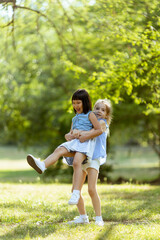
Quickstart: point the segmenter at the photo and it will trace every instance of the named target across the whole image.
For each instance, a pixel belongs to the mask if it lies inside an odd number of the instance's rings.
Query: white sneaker
[[[30,154],[28,155],[27,156],[27,161],[29,165],[33,168],[40,174],[42,174],[46,169],[44,163]]]
[[[80,194],[76,193],[73,192],[69,201],[68,202],[69,205],[77,205],[79,201],[80,197]]]
[[[102,220],[97,220],[96,222],[95,220],[95,225],[100,226],[104,226],[104,221]]]
[[[89,222],[88,216],[84,217],[78,216],[74,218],[75,219],[66,223],[68,224],[88,224]]]

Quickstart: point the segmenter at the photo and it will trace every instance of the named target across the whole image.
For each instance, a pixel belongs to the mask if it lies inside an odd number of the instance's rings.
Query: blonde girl
[[[81,182],[81,190],[87,176],[88,174],[88,191],[91,198],[96,217],[95,218],[95,224],[99,226],[103,226],[104,224],[103,219],[101,213],[101,204],[99,196],[97,192],[97,182],[99,171],[99,167],[106,162],[106,141],[109,130],[109,126],[111,122],[112,110],[111,103],[109,100],[105,99],[100,99],[95,103],[94,107],[94,111],[100,123],[103,132],[100,136],[96,137],[96,143],[94,152],[92,160],[82,166],[83,173],[82,178],[78,180]],[[73,221],[67,222],[70,224],[78,224],[89,223],[89,220],[85,210],[84,201],[82,195],[80,195],[80,198],[78,203],[77,206],[80,216],[75,218]],[[91,137],[94,131],[94,129],[93,129],[88,132],[81,132],[79,138],[80,141],[85,141]],[[74,184],[73,187],[74,189]]]

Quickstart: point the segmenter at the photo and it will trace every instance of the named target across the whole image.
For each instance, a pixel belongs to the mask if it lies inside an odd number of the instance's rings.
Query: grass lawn
[[[20,151],[13,147],[0,147],[0,161],[1,165],[0,176],[0,240],[20,240],[24,239],[41,240],[65,239],[72,240],[88,240],[92,239],[97,240],[151,240],[160,240],[160,186],[140,185],[127,184],[119,185],[98,184],[98,191],[101,199],[102,207],[102,213],[105,223],[104,227],[95,226],[93,221],[94,213],[91,202],[87,192],[87,184],[84,185],[83,192],[86,205],[86,209],[91,223],[87,225],[69,225],[66,223],[78,215],[76,206],[69,206],[67,203],[70,196],[71,184],[43,183],[38,174],[31,169],[26,163],[26,151]],[[149,151],[135,150],[121,149],[115,153],[114,166],[115,170],[112,174],[112,178],[118,178],[122,172],[124,178],[126,173],[131,178],[132,174],[138,178],[143,176],[143,179],[147,177],[147,179],[151,177],[151,173],[150,168],[155,167],[157,171],[158,161],[154,154]],[[137,174],[137,168],[141,170],[141,174]]]
[[[71,220],[78,214],[77,211],[76,206],[69,206],[67,203],[71,186],[70,184],[18,184],[0,183],[0,240],[10,240],[31,239],[42,240],[65,239],[74,240],[81,239],[88,240],[92,239],[97,240],[121,240],[151,240],[160,240],[160,186],[138,185],[127,184],[123,185],[98,185],[98,191],[100,195],[102,206],[102,213],[105,223],[104,227],[95,226],[92,219],[94,215],[91,202],[87,192],[87,185],[85,184],[83,189],[83,193],[86,205],[86,209],[90,219],[90,224],[86,225],[67,225],[67,221]]]
[[[13,146],[0,146],[0,182],[20,183],[24,182],[28,183],[35,182],[39,181],[39,175],[31,169],[31,168],[27,163],[26,159],[27,151],[20,150]],[[36,154],[37,154],[37,151],[34,149],[30,151]]]

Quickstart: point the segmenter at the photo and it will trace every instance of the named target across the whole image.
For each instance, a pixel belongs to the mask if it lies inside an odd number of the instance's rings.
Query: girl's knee
[[[54,150],[54,154],[56,154],[60,156],[63,156],[66,150],[62,147],[58,147]]]
[[[61,152],[61,148],[59,147],[58,147],[54,150],[54,154],[55,153]]]
[[[97,195],[97,192],[95,188],[88,188],[88,192],[90,196],[91,197],[93,197],[96,193]]]
[[[81,167],[81,163],[79,161],[75,160],[73,162],[73,168],[77,168]]]

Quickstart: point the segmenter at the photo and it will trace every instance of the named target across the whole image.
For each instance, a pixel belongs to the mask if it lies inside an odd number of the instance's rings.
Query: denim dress
[[[59,147],[65,147],[68,151],[69,152],[78,152],[82,153],[87,156],[85,157],[88,159],[92,159],[93,154],[95,146],[95,139],[91,139],[86,141],[82,143],[78,140],[80,139],[74,139],[70,141],[68,141],[60,145]],[[89,114],[92,112],[90,111],[86,114],[82,113],[80,114],[76,114],[76,115],[72,120],[72,127],[73,131],[75,129],[84,131],[88,131],[92,129],[93,127],[93,126],[89,119]],[[71,166],[73,165],[73,157],[64,157],[63,160],[63,162]]]
[[[100,135],[95,138],[94,139],[94,145],[91,146],[91,148],[94,147],[94,152],[92,148],[91,152],[92,150],[92,157],[88,158],[88,157],[84,160],[82,164],[84,164],[88,163],[93,160],[94,162],[95,158],[97,160],[99,160],[100,165],[103,165],[106,161],[107,156],[106,147],[106,141],[109,128],[108,124],[107,123],[106,119],[98,119],[98,121],[102,120],[105,121],[106,127],[106,131],[104,132]],[[73,157],[65,157],[67,158],[63,158],[63,162],[71,166],[73,165]]]
[[[109,128],[108,124],[107,123],[106,119],[98,119],[99,121],[101,120],[105,121],[106,127],[106,131],[104,132],[100,135],[95,138],[96,141],[95,146],[94,152],[92,158],[92,160],[97,159],[99,159],[100,165],[104,164],[106,161],[107,156],[106,149],[106,143],[107,135]]]

